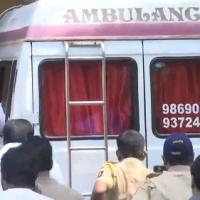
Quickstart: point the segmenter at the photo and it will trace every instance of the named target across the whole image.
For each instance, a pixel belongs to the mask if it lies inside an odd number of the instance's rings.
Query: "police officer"
[[[139,189],[136,193],[132,200],[187,200],[191,197],[192,193],[191,188],[191,182],[190,167],[193,161],[194,157],[193,147],[191,142],[189,138],[185,134],[179,133],[174,133],[167,137],[164,144],[163,153],[163,158],[164,164],[167,170],[160,174],[151,174],[147,176],[145,184],[141,187]]]
[[[96,180],[93,191],[92,196],[92,200],[107,199],[111,200],[126,199],[131,199],[133,195],[136,191],[144,182],[146,177],[150,172],[147,168],[143,166],[142,161],[146,158],[146,154],[144,150],[145,143],[144,139],[142,135],[136,131],[132,130],[127,130],[121,135],[117,139],[117,145],[118,149],[116,153],[119,161],[119,163],[113,163],[109,162],[104,165],[101,169]]]

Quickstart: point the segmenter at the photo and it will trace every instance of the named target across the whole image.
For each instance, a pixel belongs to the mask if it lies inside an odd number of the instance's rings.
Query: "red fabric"
[[[107,101],[108,123],[109,135],[118,134],[127,128],[133,128],[134,124],[132,118],[134,100],[133,102],[133,82],[138,80],[132,80],[131,72],[132,74],[133,62],[123,60],[121,61],[107,61],[107,70],[106,74],[107,80]],[[41,76],[42,90],[42,99],[43,129],[46,136],[66,136],[66,118],[65,107],[66,103],[65,98],[65,88],[64,65],[63,61],[43,63]],[[70,61],[70,101],[83,101],[102,100],[102,65],[101,61]],[[101,135],[103,134],[103,106],[99,105],[80,106],[70,106],[71,135],[76,136]]]
[[[50,63],[45,63],[42,70],[41,86],[42,90],[41,89],[42,95],[42,116],[43,114],[42,120],[43,130],[45,135],[50,136],[62,136],[66,135],[66,117],[65,107],[66,103],[65,96],[65,76],[63,66],[63,62],[56,62],[55,66],[53,63],[49,62]]]
[[[108,61],[107,64],[107,94],[108,106],[107,104],[108,112],[108,126],[109,132],[111,135],[115,135],[120,133],[129,128],[133,128],[134,126],[132,119],[134,117],[132,116],[135,111],[134,108],[134,101],[133,96],[138,92],[133,90],[133,85],[137,80],[132,79],[133,75],[130,73],[134,73],[131,69],[133,64],[129,61],[121,60],[123,61],[117,60],[113,61]]]
[[[101,78],[102,80],[101,65],[101,61],[70,61],[70,101],[83,101],[102,100],[102,85]],[[103,133],[103,117],[102,106],[95,106],[89,105],[91,106],[71,106],[71,114],[70,118],[71,132],[73,136],[84,135],[99,135]]]
[[[177,60],[163,60],[161,61],[167,65],[160,69],[153,68],[152,80],[153,80],[152,84],[153,90],[153,106],[154,110],[153,112],[155,116],[155,124],[156,132],[161,133],[167,133],[180,132],[191,133],[200,132],[200,128],[196,127],[189,128],[185,128],[186,122],[183,123],[183,127],[171,128],[173,127],[165,128],[163,127],[163,123],[162,121],[164,117],[170,118],[175,117],[175,118],[180,117],[190,117],[194,118],[199,116],[199,114],[177,114],[179,113],[173,114],[166,114],[168,115],[162,113],[162,105],[165,104],[193,104],[195,103],[200,104],[200,91],[199,93],[200,85],[200,60],[188,59],[181,59]]]

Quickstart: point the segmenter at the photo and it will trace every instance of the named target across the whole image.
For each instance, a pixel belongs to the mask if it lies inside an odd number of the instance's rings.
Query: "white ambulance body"
[[[164,139],[168,134],[176,132],[184,132],[191,136],[195,149],[195,153],[199,154],[200,113],[200,2],[196,0],[171,0],[165,1],[135,0],[108,0],[83,0],[60,0],[54,1],[40,0],[25,6],[11,9],[1,15],[0,20],[0,98],[2,106],[7,118],[26,118],[34,124],[35,133],[49,138],[53,146],[54,158],[60,165],[66,185],[69,185],[86,195],[90,194],[99,168],[105,160],[116,160],[115,152],[116,148],[115,140],[117,135],[128,129],[136,129],[144,135],[147,143],[148,158],[146,162],[147,166],[151,168],[155,165],[161,165],[162,146]]]

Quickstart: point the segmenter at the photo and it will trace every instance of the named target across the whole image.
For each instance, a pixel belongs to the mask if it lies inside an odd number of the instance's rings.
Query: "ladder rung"
[[[82,47],[84,48],[89,46],[90,47],[101,47],[101,43],[97,41],[77,41],[75,42],[65,42],[69,45],[69,49],[71,47],[77,47],[75,46]]]
[[[84,57],[80,56],[70,56],[69,55],[68,60],[73,60],[71,61],[76,60],[87,60],[85,61],[90,60],[101,60],[104,58],[101,56],[82,56]]]
[[[104,101],[69,101],[69,104],[74,106],[79,105],[100,105],[104,104]]]
[[[89,197],[93,194],[89,193],[83,193],[81,194],[85,197]]]
[[[80,147],[76,148],[77,147],[73,147],[69,148],[70,151],[74,151],[87,150],[104,150],[107,148],[103,147],[86,147],[88,148],[84,147]]]

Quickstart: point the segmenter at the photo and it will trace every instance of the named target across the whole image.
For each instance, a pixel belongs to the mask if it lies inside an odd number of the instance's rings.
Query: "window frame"
[[[153,89],[153,77],[152,79],[153,70],[154,66],[153,65],[156,61],[160,61],[168,59],[170,60],[185,59],[185,60],[198,59],[200,60],[200,56],[177,56],[173,57],[167,56],[158,56],[160,57],[155,57],[151,60],[149,65],[150,69],[150,82],[151,100],[151,118],[152,132],[155,137],[163,139],[170,135],[172,133],[158,133],[156,127],[156,115],[154,111],[155,111],[155,103],[152,102],[155,102],[155,95]],[[194,133],[184,133],[188,136],[192,138],[196,138],[200,136],[200,134]]]
[[[51,141],[58,141],[65,140],[67,139],[67,135],[63,137],[63,136],[58,137],[52,136],[48,136],[44,134],[44,130],[43,113],[43,103],[42,98],[43,94],[42,87],[41,81],[42,83],[42,78],[43,64],[47,62],[51,62],[56,61],[54,62],[61,61],[65,62],[65,58],[46,58],[41,61],[38,66],[38,70],[39,96],[39,116],[40,130],[40,134],[44,137],[48,138]],[[133,120],[137,121],[136,122],[136,125],[137,131],[140,131],[140,123],[139,106],[139,102],[138,83],[138,64],[134,58],[125,56],[127,57],[106,57],[106,61],[115,60],[129,60],[134,63],[131,67],[135,68],[136,74],[135,73],[136,80],[133,89],[136,93],[133,98],[135,103],[133,104],[136,106],[136,110],[134,115],[133,116]],[[86,140],[90,139],[94,140],[99,139],[104,139],[104,135],[100,135],[96,136],[94,135],[76,136],[72,136],[72,134],[70,138],[73,140]],[[114,139],[118,137],[118,135],[107,135],[108,139]],[[86,60],[84,59],[83,59],[84,61]],[[90,59],[87,60],[90,61]]]

